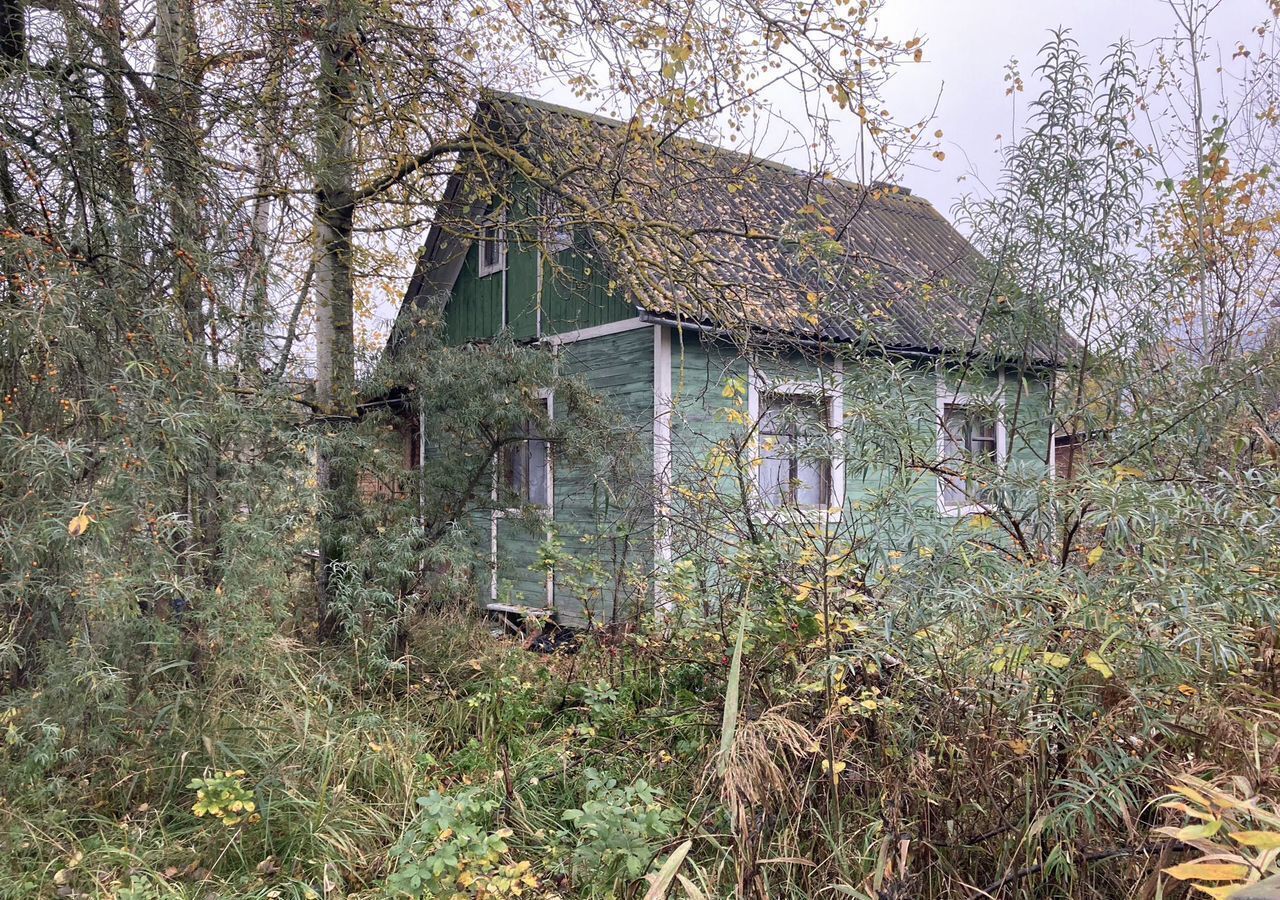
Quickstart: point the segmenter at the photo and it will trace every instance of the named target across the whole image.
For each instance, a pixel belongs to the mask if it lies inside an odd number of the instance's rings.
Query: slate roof
[[[590,232],[612,276],[642,311],[656,316],[809,340],[863,343],[888,350],[927,352],[995,352],[1051,362],[1062,358],[1072,339],[1048,324],[1048,316],[1011,317],[1007,300],[992,298],[984,283],[981,258],[968,241],[927,201],[893,185],[868,187],[682,138],[664,138],[650,129],[501,93],[483,102],[476,123],[500,143],[511,145],[558,180],[552,188],[592,208],[580,226]]]

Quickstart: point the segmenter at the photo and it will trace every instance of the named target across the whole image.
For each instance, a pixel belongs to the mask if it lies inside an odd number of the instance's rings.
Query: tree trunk
[[[172,266],[173,292],[186,337],[191,346],[194,364],[203,363],[204,313],[199,271],[204,256],[200,251],[201,182],[199,170],[199,99],[193,63],[198,54],[192,0],[159,0],[156,13],[156,36],[155,89],[163,110],[159,118],[162,163],[171,240],[174,257]]]
[[[318,593],[319,631],[322,638],[334,637],[338,629],[332,605],[331,578],[336,566],[342,562],[341,531],[355,504],[355,478],[342,453],[332,450],[332,426],[351,420],[355,411],[354,337],[354,305],[351,258],[354,205],[355,152],[352,107],[355,94],[359,45],[359,0],[327,0],[321,42],[317,97],[316,147],[316,263],[313,284],[316,307],[316,402],[325,412],[328,427],[317,460],[317,483],[320,491]]]
[[[180,330],[187,344],[189,366],[185,390],[204,391],[208,385],[208,377],[218,367],[218,348],[205,314],[205,268],[208,258],[205,245],[204,211],[206,206],[201,125],[200,57],[193,0],[159,0],[156,9],[154,82],[158,105],[155,118],[172,257],[169,268],[172,298]],[[187,493],[187,511],[192,531],[188,542],[178,550],[186,571],[210,589],[220,581],[220,556],[221,524],[218,494],[220,446],[215,434],[202,459],[192,460],[191,470],[195,478]]]

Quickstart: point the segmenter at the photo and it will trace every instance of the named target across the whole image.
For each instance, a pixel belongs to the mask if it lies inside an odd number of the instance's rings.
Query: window
[[[545,253],[555,254],[571,248],[573,242],[572,231],[564,211],[561,198],[551,193],[542,193],[539,205],[539,241]]]
[[[991,499],[991,486],[981,477],[986,473],[993,473],[1003,459],[1002,436],[999,421],[994,411],[978,407],[960,399],[942,404],[940,449],[942,466],[952,470],[971,469],[967,476],[940,478],[940,502],[945,512],[966,512]]]
[[[549,445],[535,420],[529,419],[524,422],[521,429],[522,438],[505,446],[500,456],[500,476],[505,489],[525,503],[537,506],[546,507],[550,505],[550,468]],[[549,398],[542,398],[545,410],[550,411]]]
[[[484,220],[480,228],[479,265],[479,276],[484,277],[506,269],[506,247],[505,218],[502,213],[494,213]]]
[[[759,423],[760,453],[759,485],[762,498],[767,505],[778,507],[826,507],[831,505],[832,491],[831,464],[829,456],[829,405],[821,395],[773,392],[761,394]]]

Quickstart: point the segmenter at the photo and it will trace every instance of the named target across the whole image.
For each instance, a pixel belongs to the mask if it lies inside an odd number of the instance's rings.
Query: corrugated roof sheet
[[[1060,359],[1071,339],[1043,318],[1002,334],[1010,319],[1004,298],[988,297],[981,258],[967,240],[928,201],[891,186],[867,187],[682,138],[665,138],[652,130],[510,95],[495,95],[483,104],[477,121],[501,142],[509,142],[557,179],[566,194],[592,207],[582,220],[617,282],[641,308],[656,315],[811,339],[865,343],[883,348],[935,352],[993,352],[1050,361]]]

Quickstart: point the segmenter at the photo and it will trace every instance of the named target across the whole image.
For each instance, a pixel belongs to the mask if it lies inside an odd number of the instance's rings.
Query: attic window
[[[550,254],[559,253],[570,248],[573,243],[572,231],[565,214],[561,198],[549,192],[544,192],[541,196],[539,204],[539,241],[544,252]]]
[[[506,249],[505,216],[502,212],[495,212],[486,218],[480,228],[479,265],[479,276],[484,277],[506,269]]]

